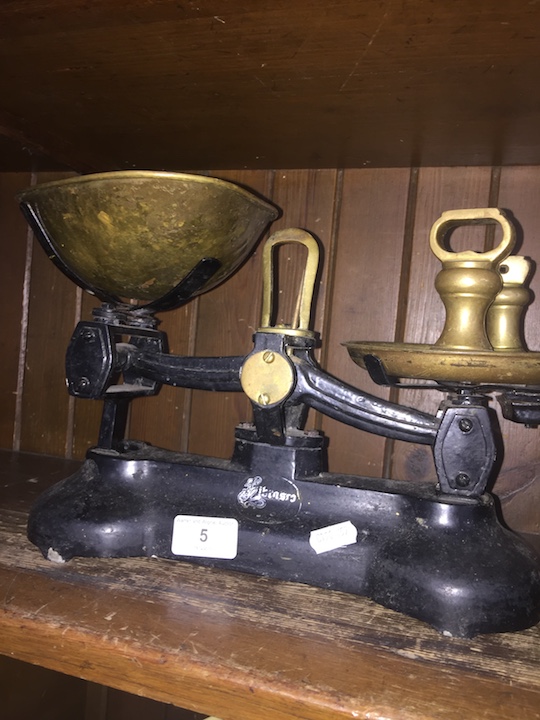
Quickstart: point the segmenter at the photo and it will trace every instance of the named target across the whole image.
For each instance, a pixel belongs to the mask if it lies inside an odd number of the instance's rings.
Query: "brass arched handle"
[[[295,335],[306,334],[312,334],[309,328],[312,302],[319,263],[319,246],[314,237],[306,231],[296,228],[289,228],[275,233],[268,239],[263,248],[263,297],[261,317],[261,331],[277,331]],[[297,310],[291,326],[283,327],[276,327],[271,325],[271,319],[274,296],[274,250],[276,246],[291,243],[303,244],[307,250],[307,256],[302,283],[300,288],[296,306]]]
[[[501,208],[474,208],[472,209],[458,209],[443,212],[439,219],[433,225],[430,234],[430,246],[433,253],[443,264],[461,262],[471,262],[493,266],[499,263],[510,254],[515,244],[516,235],[514,226]],[[502,227],[503,236],[499,245],[491,250],[481,253],[470,250],[455,253],[446,249],[443,243],[448,232],[457,227],[467,225],[477,225],[497,223]]]

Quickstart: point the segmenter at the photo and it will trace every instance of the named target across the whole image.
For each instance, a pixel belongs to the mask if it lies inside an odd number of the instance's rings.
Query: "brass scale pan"
[[[267,225],[279,215],[277,209],[255,195],[232,183],[200,175],[146,171],[121,171],[80,176],[40,185],[24,191],[19,196],[22,209],[50,258],[71,280],[106,303],[137,301],[152,311],[169,309],[187,302],[191,297],[211,289],[231,275],[248,256]]]

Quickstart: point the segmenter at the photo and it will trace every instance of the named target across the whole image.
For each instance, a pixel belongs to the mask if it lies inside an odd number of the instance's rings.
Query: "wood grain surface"
[[[67,448],[67,433],[70,420],[70,400],[65,391],[64,355],[77,317],[77,287],[55,268],[41,248],[36,243],[32,255],[31,282],[28,288],[28,325],[24,375],[24,390],[22,404],[21,447],[32,452],[40,452],[56,455],[65,455]],[[39,183],[73,174],[39,173]],[[58,399],[51,402],[53,396]]]
[[[66,167],[79,171],[142,168],[194,170],[244,184],[280,206],[283,215],[270,230],[299,225],[318,236],[324,256],[312,324],[323,340],[315,355],[327,371],[367,392],[434,412],[442,396],[438,393],[379,388],[349,358],[341,343],[352,339],[430,342],[440,333],[445,313],[432,285],[438,268],[426,245],[430,225],[444,209],[498,204],[512,212],[519,226],[520,252],[539,262],[540,110],[535,100],[540,79],[540,5],[530,0],[438,3],[367,0],[329,3],[324,0],[216,2],[43,0],[0,3],[0,297],[3,314],[0,375],[0,447],[40,453],[13,456],[0,451],[0,628],[1,720],[61,720],[84,716],[86,720],[192,720],[194,710],[231,720],[364,718],[368,720],[539,719],[540,715],[540,630],[463,640],[442,637],[429,628],[362,599],[307,587],[158,560],[77,560],[62,567],[45,562],[24,537],[27,508],[46,484],[68,475],[73,464],[41,454],[80,458],[97,440],[102,403],[74,400],[64,390],[64,352],[76,321],[90,318],[94,300],[67,281],[32,240],[13,197],[30,183],[62,178]],[[174,449],[228,457],[235,424],[250,417],[249,401],[240,393],[216,394],[164,387],[158,397],[135,401],[129,417],[129,436]],[[248,353],[260,316],[261,274],[260,247],[237,274],[221,287],[160,319],[175,354],[223,355]],[[330,470],[435,482],[430,449],[360,432],[313,413],[307,423],[328,433]],[[539,432],[504,420],[495,402],[505,443],[503,465],[495,486],[507,525],[521,531],[540,534]],[[295,251],[280,252],[280,316],[287,320],[300,270]],[[540,277],[537,270],[530,281],[536,300],[527,310],[525,331],[529,349],[540,351]],[[493,236],[461,231],[452,238],[453,248],[493,242]]]
[[[0,453],[2,488],[0,496],[0,652],[22,660],[228,720],[253,720],[257,718],[317,720],[345,718],[448,719],[471,717],[530,720],[540,718],[540,628],[509,634],[481,636],[468,640],[444,637],[425,625],[360,598],[305,586],[155,559],[107,560],[77,559],[61,566],[45,561],[25,538],[26,509],[34,496],[71,466],[64,461]]]
[[[211,0],[183,4],[169,0],[120,2],[73,0],[21,0],[0,5],[0,124],[8,135],[81,171],[129,168],[268,168],[375,167],[456,165],[531,164],[540,162],[538,135],[540,112],[535,99],[540,78],[539,47],[540,8],[528,0],[485,0],[480,4],[462,0],[440,3],[424,0],[407,3],[397,0],[352,0],[330,3],[325,0],[231,0],[225,4]]]
[[[2,369],[0,373],[0,405],[2,409],[0,416],[0,446],[9,447],[20,441],[20,408],[17,398],[18,383],[21,370],[20,365],[25,352],[26,332],[27,326],[24,307],[24,284],[27,267],[27,249],[31,241],[26,224],[18,209],[14,196],[21,188],[31,184],[31,173],[0,173],[0,227],[2,267],[2,282],[0,282],[0,301],[1,307],[10,309],[3,314],[3,325],[0,337],[0,349],[2,360]]]
[[[222,356],[247,354],[253,346],[252,339],[253,332],[259,327],[262,289],[261,242],[256,250],[230,279],[209,293],[199,297],[196,333],[193,351],[198,356]],[[227,457],[231,455],[233,447],[233,433],[226,431],[251,416],[250,405],[243,393],[215,393],[197,390],[192,392],[192,404],[188,448],[191,453],[209,453],[216,456]],[[247,186],[263,197],[271,199],[272,193],[273,173],[243,171],[245,172],[218,173],[219,177]]]
[[[327,325],[324,329],[323,342],[326,348],[326,368],[331,374],[356,387],[386,399],[390,396],[388,389],[376,386],[370,379],[366,372],[354,365],[342,343],[367,337],[393,341],[398,311],[399,284],[406,219],[410,172],[405,169],[387,169],[383,170],[344,170],[341,204],[335,250],[332,285]],[[322,421],[322,428],[329,438],[329,460],[332,471],[382,476],[385,443],[382,437],[363,433],[325,417]],[[387,282],[390,277],[396,281]]]

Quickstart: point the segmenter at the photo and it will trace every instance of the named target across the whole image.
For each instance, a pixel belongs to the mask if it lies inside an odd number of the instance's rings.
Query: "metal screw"
[[[263,354],[262,358],[265,363],[269,364],[273,362],[274,362],[275,356],[273,352],[271,351],[265,351]]]
[[[77,390],[81,391],[84,390],[90,386],[90,380],[86,377],[81,377],[78,381],[76,385],[77,386]]]
[[[261,405],[265,406],[269,404],[270,402],[270,396],[266,393],[260,393],[257,398],[257,402]]]
[[[473,428],[473,421],[468,418],[462,418],[461,420],[460,418],[458,425],[459,425],[459,429],[464,433],[466,433],[470,432]]]
[[[455,482],[458,487],[464,488],[468,486],[470,484],[471,480],[468,474],[464,473],[465,472],[461,472],[456,475]]]

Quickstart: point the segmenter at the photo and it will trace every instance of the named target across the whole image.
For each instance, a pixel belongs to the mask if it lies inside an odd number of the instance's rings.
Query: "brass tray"
[[[365,356],[373,356],[379,359],[389,377],[430,380],[442,383],[513,384],[540,385],[540,352],[470,351],[451,350],[431,345],[408,343],[403,343],[351,341],[344,344],[354,362],[366,370]]]

